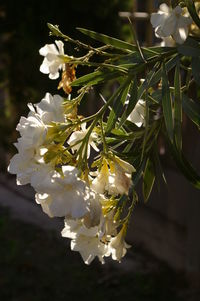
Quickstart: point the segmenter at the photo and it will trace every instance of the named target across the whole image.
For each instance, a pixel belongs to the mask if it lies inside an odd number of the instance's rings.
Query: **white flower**
[[[23,117],[21,117],[19,122],[16,128],[16,130],[20,132],[21,137],[18,140],[18,142],[24,150],[25,149],[36,148],[42,145],[45,139],[47,132],[47,128],[45,125],[37,115],[33,116]]]
[[[88,129],[86,129],[86,123],[82,123],[84,124],[81,124],[81,129],[82,130],[73,132],[68,141],[67,141],[69,145],[70,145],[73,152],[77,151],[80,149],[82,141],[85,137],[88,132]],[[93,132],[92,132],[89,138],[87,150],[87,156],[89,159],[90,153],[90,147],[91,145],[93,149],[98,152],[99,150],[96,145],[94,141],[96,138],[97,140],[97,134]],[[82,151],[82,155],[83,154],[85,150],[85,146]]]
[[[164,38],[171,36],[172,36],[175,41],[179,44],[183,44],[186,39],[188,35],[188,27],[192,22],[191,18],[186,16],[182,15],[183,11],[181,7],[177,6],[172,10],[165,4],[164,3],[160,5],[158,13],[153,13],[151,16],[151,21],[152,25],[155,29],[155,33],[157,37]]]
[[[131,176],[135,169],[132,165],[116,156],[112,159],[108,160],[104,159],[101,169],[96,178],[92,181],[91,186],[91,187],[95,192],[103,194],[106,190],[110,195],[126,194],[128,195],[129,190],[132,184]],[[108,163],[109,165],[110,168],[108,168]]]
[[[117,228],[119,225],[119,223],[114,221],[114,216],[116,212],[116,211],[112,209],[104,216],[104,219],[102,219],[101,228],[102,226],[102,233],[104,233],[104,238],[105,236],[106,240],[110,240],[112,236],[116,236],[117,234]]]
[[[57,175],[60,176],[53,168],[51,165],[52,164],[40,164],[37,170],[36,170],[31,174],[30,181],[31,186],[35,189],[36,192],[40,193],[44,193],[48,192],[48,193],[53,189],[52,186],[53,176]]]
[[[74,239],[81,235],[91,236],[92,237],[98,235],[98,231],[99,231],[97,226],[88,228],[88,227],[85,226],[82,219],[74,219],[76,220],[65,218],[64,223],[65,223],[65,227],[64,228],[61,232],[61,235],[64,237]]]
[[[132,165],[125,161],[115,156],[113,165],[111,167],[111,173],[108,179],[108,183],[106,187],[107,192],[112,195],[124,194],[128,195],[130,187],[132,186],[131,174],[135,171],[135,169]]]
[[[100,196],[90,189],[88,188],[86,188],[86,192],[87,196],[84,198],[87,199],[87,205],[88,211],[84,217],[83,222],[86,227],[89,228],[99,225],[103,217],[102,214],[102,207],[100,201]]]
[[[109,250],[112,255],[112,259],[120,262],[121,260],[125,255],[127,251],[127,247],[128,248],[132,247],[126,243],[124,239],[125,234],[124,233],[124,228],[123,226],[119,233],[115,237],[111,238],[109,245]]]
[[[62,166],[62,170],[63,176],[59,173],[55,171],[53,172],[51,177],[48,177],[46,181],[37,186],[37,190],[41,192],[36,194],[36,202],[42,205],[43,211],[45,206],[48,215],[52,217],[57,217],[68,216],[72,218],[79,218],[84,216],[88,211],[88,203],[89,197],[87,187],[85,183],[77,177],[78,171],[75,167],[71,166]]]
[[[121,195],[125,194],[128,195],[129,190],[132,184],[131,175],[124,172],[123,169],[120,168],[119,165],[116,165],[115,168],[115,172],[109,176],[108,183],[106,187],[106,189],[110,195],[116,195],[121,194]]]
[[[92,182],[91,184],[91,188],[97,193],[103,194],[105,192],[105,188],[108,183],[108,180],[110,173],[106,160],[104,160],[100,171],[97,176]]]
[[[133,123],[137,125],[135,126],[142,127],[140,126],[145,125],[145,100],[144,102],[141,98],[137,103],[135,107],[131,113],[128,117],[127,120],[131,121]]]
[[[49,124],[52,122],[63,122],[65,121],[64,114],[63,99],[61,96],[57,95],[52,96],[50,93],[46,93],[45,97],[37,104],[35,105],[37,112],[40,116],[40,117],[44,124]]]
[[[108,255],[108,249],[107,245],[102,242],[100,238],[100,227],[97,226],[88,228],[84,225],[83,221],[79,220],[77,220],[65,219],[65,227],[62,231],[61,233],[63,237],[71,238],[72,239],[71,244],[71,250],[80,252],[81,255],[83,259],[86,264],[90,264],[96,256],[97,256],[102,263],[104,263],[103,257]]]
[[[21,136],[15,144],[15,146],[18,150],[18,154],[14,155],[9,164],[8,169],[9,172],[17,175],[17,185],[24,185],[30,182],[31,177],[32,173],[36,171],[39,167],[39,163],[44,163],[42,155],[43,148],[41,147],[45,140],[47,132],[47,128],[40,118],[38,114],[33,115],[33,114],[28,113],[31,114],[27,117],[21,117],[19,122],[16,128],[19,132]]]
[[[62,41],[57,41],[59,40],[55,41],[55,44],[47,44],[39,50],[40,55],[44,56],[44,59],[41,66],[40,67],[40,71],[45,74],[49,74],[49,78],[52,79],[57,79],[59,76],[59,69],[63,69],[64,71],[64,65],[63,60],[58,56],[60,55],[64,55],[64,45]]]
[[[98,237],[94,237],[83,235],[81,235],[74,239],[71,241],[71,249],[74,251],[79,251],[85,263],[89,265],[94,259],[97,256],[103,265],[104,261],[103,257],[106,256],[108,249],[107,245],[101,242]]]
[[[21,152],[14,155],[10,161],[10,163],[8,167],[8,172],[12,174],[16,174],[17,176],[17,181],[16,179],[17,185],[25,185],[29,183],[30,181],[31,174],[32,174],[36,167],[35,163],[33,159],[34,155],[32,148],[30,151]],[[15,145],[17,148],[17,143]]]

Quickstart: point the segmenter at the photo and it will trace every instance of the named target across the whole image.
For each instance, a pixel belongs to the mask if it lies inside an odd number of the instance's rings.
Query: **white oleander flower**
[[[85,137],[88,132],[88,129],[86,129],[86,123],[82,123],[84,124],[81,124],[81,130],[77,131],[74,131],[67,142],[68,142],[69,146],[70,145],[73,152],[77,151],[80,149],[82,141]],[[90,154],[90,146],[96,151],[98,152],[99,150],[96,145],[94,141],[95,140],[97,139],[97,134],[93,132],[92,132],[89,138],[87,150],[87,158],[89,158]],[[85,146],[82,151],[82,155],[83,154],[85,150]]]
[[[86,192],[87,198],[86,196],[87,201],[87,205],[88,211],[85,215],[83,219],[83,222],[86,227],[89,228],[99,225],[103,217],[102,214],[102,207],[100,201],[100,196],[90,189],[88,188],[86,188]]]
[[[108,242],[110,240],[112,236],[116,236],[117,234],[117,227],[119,226],[118,222],[115,222],[114,220],[114,216],[116,212],[115,210],[110,210],[104,217],[104,219],[102,219],[102,223],[101,224],[102,230],[101,230],[104,235],[104,236]]]
[[[46,142],[46,136],[48,132],[48,126],[52,121],[57,122],[64,122],[64,112],[62,104],[64,100],[58,95],[53,96],[47,92],[44,99],[41,100],[41,102],[35,105],[29,104],[28,106],[30,110],[28,117],[21,117],[16,129],[20,133],[21,137],[17,141],[15,145],[19,153],[12,158],[8,167],[8,171],[13,174],[17,174],[17,185],[24,185],[32,181],[31,179],[34,173],[43,174],[45,169],[52,170],[52,167],[45,165],[44,158],[44,154],[49,150],[43,146]]]
[[[40,55],[44,56],[44,59],[40,67],[40,71],[45,74],[49,74],[49,78],[52,79],[57,79],[59,76],[59,70],[62,69],[64,70],[65,66],[63,60],[58,56],[60,55],[64,55],[64,45],[62,41],[56,39],[55,44],[47,44],[39,50]]]
[[[48,169],[48,171],[53,168],[48,165],[44,164],[44,160],[43,156],[46,151],[46,148],[40,147],[38,147],[36,151],[34,148],[27,149],[23,149],[23,145],[20,143],[15,143],[15,147],[18,149],[18,153],[13,156],[8,167],[8,171],[12,174],[16,174],[17,178],[16,181],[18,186],[19,185],[25,185],[29,183],[31,183],[33,175],[41,173],[41,170],[49,168]],[[42,179],[40,178],[41,182],[43,180],[44,182],[44,178]]]
[[[47,192],[50,193],[53,189],[53,176],[61,176],[54,170],[53,166],[50,165],[52,164],[40,164],[37,170],[36,170],[31,174],[30,181],[31,186],[35,189],[35,191],[41,194],[43,194]]]
[[[97,177],[93,180],[91,184],[91,188],[97,193],[101,193],[102,195],[106,191],[111,195],[126,194],[128,195],[129,190],[132,184],[131,176],[135,169],[132,165],[125,161],[115,156],[113,160],[108,160],[104,159],[101,169],[98,173]]]
[[[93,180],[91,184],[91,188],[97,193],[103,194],[105,191],[105,187],[107,186],[108,182],[108,180],[110,173],[106,160],[103,160],[102,166],[100,172],[97,173],[97,177]]]
[[[71,166],[62,166],[62,172],[63,176],[59,173],[55,171],[49,179],[48,183],[45,182],[37,186],[37,190],[41,192],[36,194],[36,202],[40,204],[47,214],[51,217],[57,217],[68,216],[72,218],[80,218],[84,216],[88,211],[88,203],[89,197],[87,187],[83,181],[78,178],[78,171],[75,167]]]
[[[64,237],[74,239],[78,237],[80,235],[85,235],[90,237],[94,237],[98,235],[99,228],[97,226],[91,227],[89,228],[84,225],[83,219],[71,219],[65,218],[64,222],[65,226],[63,230],[61,231],[61,235]]]
[[[8,171],[12,174],[17,174],[17,185],[24,185],[29,183],[31,178],[32,173],[38,169],[40,163],[44,163],[42,155],[43,149],[41,146],[44,142],[47,131],[47,129],[40,119],[36,116],[30,116],[27,118],[21,117],[19,124],[17,126],[17,130],[20,132],[21,136],[15,144],[14,144],[18,151],[18,153],[11,158],[10,163],[8,167]]]
[[[115,156],[114,161],[111,167],[111,173],[108,180],[108,184],[106,188],[109,194],[114,195],[120,194],[124,194],[128,195],[129,190],[132,185],[132,183],[131,176],[134,171],[135,173],[135,169],[132,165],[125,161]]]
[[[109,250],[112,255],[112,259],[121,262],[121,260],[125,255],[127,251],[127,247],[128,248],[132,247],[126,243],[125,240],[124,228],[123,226],[119,233],[115,237],[111,238],[110,242],[108,246]]]
[[[160,5],[158,13],[152,13],[151,17],[151,21],[152,25],[155,29],[155,33],[157,37],[164,38],[171,36],[172,36],[175,41],[179,44],[182,44],[187,39],[188,33],[188,28],[191,23],[192,23],[192,19],[190,17],[184,16],[182,15],[183,11],[181,7],[177,6],[172,10],[167,6],[168,5],[164,3]]]
[[[125,173],[123,169],[118,165],[115,165],[115,171],[109,176],[108,183],[106,187],[106,189],[110,195],[116,195],[121,194],[121,195],[125,194],[128,195],[130,187],[132,186],[131,174]]]
[[[100,234],[100,227],[97,226],[88,228],[84,225],[83,221],[79,219],[77,220],[65,219],[65,226],[61,233],[63,237],[71,238],[72,239],[71,244],[71,250],[80,252],[81,255],[83,259],[86,264],[90,264],[94,259],[96,255],[103,264],[104,262],[103,256],[108,256],[108,248],[106,244],[101,241]]]
[[[107,245],[100,241],[100,239],[96,236],[79,235],[79,236],[71,241],[71,250],[79,252],[85,263],[89,265],[94,259],[97,256],[102,264],[104,263],[104,256],[107,256],[108,249]]]
[[[143,124],[145,127],[145,100],[144,102],[141,98],[137,103],[135,107],[128,117],[127,120],[128,120],[135,124],[136,126],[141,127]]]
[[[64,114],[63,99],[61,96],[57,95],[53,95],[53,97],[50,93],[46,93],[44,98],[37,104],[35,106],[36,110],[44,124],[49,124],[52,122],[64,122],[65,120]]]
[[[69,219],[65,218],[64,223],[64,227],[62,231],[61,232],[62,237],[70,238],[71,239],[75,239],[78,235],[78,233],[83,224],[81,219],[77,219],[73,220],[74,219]]]
[[[31,151],[27,150],[23,152],[20,152],[16,154],[11,158],[10,163],[8,167],[8,172],[12,174],[16,174],[16,179],[17,185],[25,185],[29,183],[30,183],[30,179],[33,172],[35,171],[36,165],[33,159],[34,157],[34,153],[32,149],[30,150]],[[18,147],[18,145],[16,142],[15,146]]]
[[[33,148],[35,149],[43,144],[47,133],[47,128],[40,118],[38,117],[40,116],[34,115],[36,116],[21,117],[19,122],[16,128],[16,130],[20,132],[21,137],[18,140],[19,145],[21,145],[21,148],[25,149],[29,149]]]

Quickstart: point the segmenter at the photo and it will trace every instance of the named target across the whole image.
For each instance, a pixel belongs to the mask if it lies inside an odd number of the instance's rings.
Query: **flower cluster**
[[[71,239],[71,250],[79,251],[85,263],[89,264],[97,256],[103,264],[105,256],[111,256],[115,260],[120,261],[129,246],[125,243],[125,237],[127,221],[123,224],[119,224],[119,219],[115,218],[116,212],[122,209],[118,201],[121,195],[127,195],[132,185],[131,175],[135,170],[133,166],[111,153],[101,155],[98,145],[99,133],[97,125],[94,129],[90,126],[86,128],[87,124],[82,117],[77,114],[77,107],[79,100],[70,100],[70,95],[66,100],[58,95],[47,94],[38,104],[28,104],[29,110],[28,117],[21,117],[20,121],[16,128],[20,135],[15,145],[18,151],[11,160],[7,170],[11,173],[17,175],[17,185],[24,185],[29,183],[36,190],[35,199],[49,217],[63,217],[65,225],[61,235]],[[39,71],[49,74],[50,79],[59,78],[59,70],[65,71],[65,65],[59,54],[64,55],[63,42],[57,41],[53,44],[47,45],[40,49],[39,53],[45,57]],[[99,154],[98,166],[96,170],[87,171],[89,167],[86,163],[91,156],[91,147]],[[141,117],[136,116],[136,125]],[[130,118],[133,123],[133,118],[131,113]]]
[[[17,185],[31,184],[35,191],[35,200],[49,217],[61,217],[64,221],[62,236],[71,239],[71,249],[80,253],[85,263],[89,265],[96,256],[103,264],[105,257],[111,256],[113,260],[121,261],[130,246],[125,242],[125,238],[132,211],[137,200],[135,187],[142,178],[144,200],[147,201],[151,192],[157,172],[163,175],[159,159],[159,137],[168,136],[168,142],[176,155],[180,154],[179,165],[182,160],[181,122],[182,118],[181,98],[194,80],[199,83],[199,70],[195,71],[191,80],[191,69],[188,65],[189,60],[185,62],[183,57],[188,55],[188,50],[181,46],[166,50],[159,46],[152,49],[133,47],[128,43],[81,29],[85,33],[98,40],[109,44],[96,48],[68,37],[61,33],[58,27],[49,24],[52,34],[76,45],[75,54],[80,47],[88,51],[83,57],[76,57],[65,54],[63,41],[58,40],[41,48],[39,52],[44,58],[39,70],[54,80],[61,78],[57,88],[63,90],[64,96],[47,94],[38,104],[28,104],[29,112],[27,117],[21,117],[16,129],[20,136],[15,144],[18,152],[11,160],[7,171],[17,176]],[[191,19],[186,10],[179,5],[172,9],[162,3],[158,12],[152,14],[151,21],[157,37],[162,38],[164,45],[170,46],[184,43],[188,36]],[[83,98],[94,85],[113,79],[118,83],[113,94],[95,114],[85,117],[80,114],[80,104]],[[76,80],[76,68],[80,65],[98,68],[95,71]],[[193,41],[194,51],[193,66],[198,67],[199,41]],[[175,69],[175,87],[169,87],[168,73]],[[188,70],[185,83],[178,77],[182,70]],[[198,117],[192,115],[194,110],[189,110],[188,116],[199,126]],[[82,86],[74,97],[73,85]],[[200,178],[195,179],[193,169],[191,178],[196,186]],[[189,163],[181,170],[186,170]],[[100,58],[95,62],[96,55]]]

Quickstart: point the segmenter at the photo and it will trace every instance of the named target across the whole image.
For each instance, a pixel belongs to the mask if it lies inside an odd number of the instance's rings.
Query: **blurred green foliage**
[[[48,36],[47,22],[54,24],[59,24],[60,28],[67,34],[72,36],[77,39],[83,36],[74,28],[82,27],[118,37],[122,36],[122,21],[118,15],[119,11],[131,11],[132,0],[100,0],[96,1],[90,0],[58,1],[21,0],[17,1],[13,0],[2,0],[0,6],[0,50],[1,54],[0,63],[0,131],[1,139],[0,152],[6,150],[12,153],[12,144],[16,138],[15,127],[19,119],[20,115],[26,114],[27,110],[26,102],[39,102],[46,92],[55,91],[59,81],[50,81],[46,75],[40,73],[39,69],[42,59],[39,55],[38,50],[45,44],[54,42],[52,38]]]

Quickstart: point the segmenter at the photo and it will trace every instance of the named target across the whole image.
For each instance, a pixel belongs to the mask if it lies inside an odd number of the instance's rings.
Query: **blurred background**
[[[135,211],[129,231],[128,242],[133,245],[128,254],[121,264],[109,261],[103,267],[96,261],[89,267],[85,266],[79,254],[70,251],[69,242],[61,238],[59,233],[63,226],[61,220],[51,220],[44,215],[34,200],[34,193],[30,187],[16,187],[15,178],[7,174],[6,170],[10,157],[16,152],[13,144],[18,136],[15,129],[21,115],[27,116],[27,102],[37,103],[42,99],[47,91],[54,94],[57,88],[58,82],[49,80],[47,76],[38,71],[42,60],[38,52],[43,45],[54,42],[50,36],[46,23],[58,24],[63,32],[76,39],[86,39],[75,28],[81,27],[110,35],[131,42],[130,28],[127,21],[127,15],[133,20],[141,45],[151,45],[160,41],[155,40],[149,20],[149,14],[157,8],[162,1],[144,0],[98,0],[50,1],[28,0],[1,0],[0,7],[0,154],[0,300],[30,301],[80,299],[85,300],[89,297],[93,300],[112,300],[122,297],[127,300],[152,301],[179,300],[200,301],[200,243],[199,239],[200,221],[199,217],[200,207],[200,193],[191,186],[176,169],[169,158],[164,153],[161,159],[165,166],[165,171],[168,182],[168,187],[161,185],[159,190],[155,188],[147,205],[141,200]],[[200,145],[197,130],[186,120],[184,130],[184,147],[187,154],[196,166],[200,168],[199,157]],[[94,94],[93,99],[86,111],[90,112],[96,109]],[[70,47],[67,52],[71,53]]]

